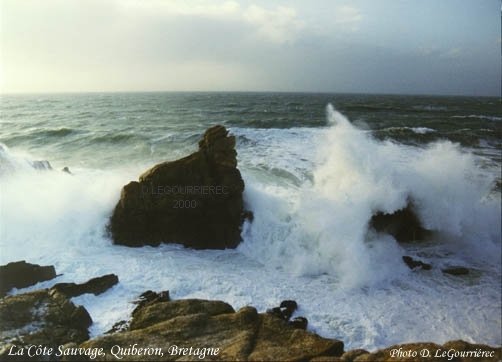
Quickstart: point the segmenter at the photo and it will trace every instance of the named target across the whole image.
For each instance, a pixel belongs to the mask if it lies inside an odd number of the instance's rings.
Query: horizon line
[[[400,96],[419,96],[454,97],[475,97],[500,98],[502,103],[502,93],[497,95],[456,94],[450,93],[405,93],[383,92],[340,91],[314,91],[310,90],[306,91],[300,91],[248,90],[107,90],[103,91],[95,90],[87,90],[83,91],[26,91],[0,92],[0,97],[4,96],[41,95],[53,95],[76,94],[121,94],[148,93],[260,93],[283,94],[337,94],[341,95],[345,94],[349,95],[377,95]]]

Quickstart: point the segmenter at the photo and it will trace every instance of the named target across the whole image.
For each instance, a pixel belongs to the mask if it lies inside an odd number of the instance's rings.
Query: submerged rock
[[[3,297],[7,292],[13,288],[24,288],[35,284],[42,281],[50,280],[56,277],[56,272],[54,266],[42,266],[35,264],[31,264],[24,261],[16,261],[18,262],[13,262],[0,266],[0,297]]]
[[[414,361],[454,361],[458,362],[493,361],[499,361],[502,356],[501,348],[495,348],[487,345],[473,344],[464,341],[459,340],[447,342],[443,345],[439,345],[434,343],[412,343],[396,345],[370,353],[364,353],[353,359],[354,362],[373,361],[392,361],[401,362],[405,361],[409,362]]]
[[[161,163],[148,170],[139,177],[139,182],[133,181],[123,187],[120,199],[110,220],[109,229],[114,243],[129,246],[158,245],[163,242],[170,243],[179,243],[189,247],[200,249],[212,248],[219,249],[236,247],[241,240],[240,233],[244,217],[248,215],[244,210],[242,194],[244,189],[244,183],[237,165],[234,136],[228,136],[228,131],[222,126],[215,126],[208,129],[199,143],[199,151],[176,161]]]
[[[470,274],[469,273],[469,269],[464,267],[460,267],[459,266],[455,267],[450,267],[443,269],[442,270],[443,273],[457,276]]]
[[[89,293],[96,295],[103,293],[113,286],[119,282],[118,277],[114,274],[110,274],[99,277],[90,279],[86,282],[81,284],[69,283],[58,283],[54,285],[51,289],[63,294],[68,297],[73,297],[78,296],[82,294]]]
[[[229,304],[219,301],[190,299],[160,302],[145,306],[134,312],[128,330],[97,338],[83,343],[80,348],[104,348],[109,350],[110,345],[129,346],[136,343],[138,348],[152,346],[158,347],[158,355],[148,357],[155,360],[199,360],[201,354],[205,352],[205,360],[230,360],[279,361],[283,360],[294,361],[306,361],[317,356],[340,356],[343,352],[343,342],[336,340],[323,338],[315,334],[293,327],[283,320],[268,314],[259,314],[254,307],[245,307],[236,312]],[[138,360],[138,356],[123,355],[123,361]],[[103,360],[117,360],[114,356],[108,353]]]
[[[379,232],[390,234],[399,242],[405,242],[420,241],[425,239],[430,235],[430,231],[425,229],[421,224],[411,205],[408,205],[407,207],[390,214],[379,212],[372,216],[370,222],[370,226]]]
[[[68,166],[65,166],[61,171],[68,174],[73,175],[73,174],[70,170]]]
[[[402,258],[404,263],[411,269],[420,268],[425,270],[429,270],[433,267],[429,264],[421,261],[416,260],[409,256],[403,256]]]
[[[0,359],[4,358],[12,345],[18,346],[41,345],[51,347],[56,347],[70,342],[81,343],[89,338],[88,328],[93,321],[84,307],[74,305],[66,296],[53,290],[44,289],[27,293],[10,296],[0,299],[0,352]]]

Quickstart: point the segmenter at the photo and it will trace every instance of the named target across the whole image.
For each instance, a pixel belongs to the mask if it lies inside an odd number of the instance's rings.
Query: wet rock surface
[[[422,226],[411,204],[410,204],[405,208],[390,214],[379,212],[372,216],[370,222],[370,226],[378,232],[390,234],[399,242],[406,242],[421,241],[430,236],[431,232]]]
[[[411,269],[414,269],[419,268],[425,270],[431,270],[432,268],[431,264],[426,263],[418,260],[416,260],[409,256],[403,256],[402,259],[405,264]]]

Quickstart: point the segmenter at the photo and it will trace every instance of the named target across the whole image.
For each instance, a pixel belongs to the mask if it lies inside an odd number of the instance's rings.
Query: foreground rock
[[[13,288],[24,288],[35,284],[42,281],[50,280],[56,277],[56,272],[54,266],[42,266],[35,264],[31,264],[24,261],[19,261],[0,266],[0,297],[4,297],[7,292]]]
[[[222,126],[214,126],[206,131],[199,145],[198,151],[184,158],[175,161],[158,164],[141,175],[138,182],[133,181],[123,187],[119,201],[110,220],[109,229],[114,243],[130,246],[158,245],[162,242],[172,242],[199,249],[210,248],[220,249],[236,247],[241,240],[240,235],[242,222],[245,215],[242,196],[244,184],[237,166],[234,136],[228,136],[228,131]]]
[[[440,345],[432,343],[415,343],[398,345],[372,352],[360,349],[345,351],[342,341],[323,338],[313,333],[293,327],[286,319],[296,307],[295,301],[284,301],[279,308],[283,313],[279,315],[272,313],[259,314],[254,307],[245,307],[236,311],[226,302],[192,299],[171,301],[168,292],[147,291],[140,296],[130,321],[122,324],[121,331],[89,340],[87,329],[92,322],[84,308],[75,306],[66,296],[53,289],[37,291],[8,297],[0,299],[0,360],[10,360],[117,361],[178,361],[211,360],[234,361],[298,361],[327,362],[374,361],[500,361],[502,349],[459,341],[453,341]],[[30,358],[25,355],[9,356],[9,351],[18,351],[30,345],[55,348],[52,353]]]
[[[119,279],[115,274],[109,274],[103,276],[91,279],[86,282],[81,284],[69,283],[58,283],[54,285],[51,289],[63,294],[68,297],[74,297],[83,294],[87,293],[91,293],[95,295],[98,295],[103,293],[113,286],[118,283]]]
[[[399,242],[405,242],[420,241],[425,239],[429,236],[431,232],[423,228],[418,218],[411,205],[408,205],[407,207],[390,214],[379,212],[372,216],[370,223],[370,226],[379,232],[390,234]]]
[[[461,362],[500,361],[502,354],[502,349],[480,344],[471,344],[464,341],[459,340],[447,342],[443,345],[431,343],[413,343],[397,345],[370,353],[364,353],[351,360],[355,362],[372,361],[394,361],[398,362],[407,361],[415,361],[419,362],[426,361],[439,361],[443,362],[450,361]]]
[[[159,299],[157,303],[148,304],[134,311],[129,328],[125,331],[97,338],[83,343],[80,348],[103,348],[106,354],[102,359],[113,361],[117,358],[110,352],[113,347],[117,353],[121,351],[114,346],[127,347],[136,343],[136,348],[143,348],[143,355],[123,355],[123,360],[199,360],[200,354],[205,354],[205,360],[252,361],[305,361],[317,356],[341,356],[343,352],[343,345],[341,341],[323,338],[315,334],[288,325],[287,321],[270,314],[259,314],[254,307],[245,307],[236,312],[229,304],[219,301],[199,300],[193,299],[169,301]]]
[[[13,345],[17,349],[23,346],[36,345],[41,345],[56,348],[69,342],[81,343],[89,338],[88,328],[93,321],[84,307],[74,305],[66,296],[53,290],[44,289],[27,293],[4,297],[0,301],[0,359],[4,359]],[[23,360],[27,360],[26,355]]]

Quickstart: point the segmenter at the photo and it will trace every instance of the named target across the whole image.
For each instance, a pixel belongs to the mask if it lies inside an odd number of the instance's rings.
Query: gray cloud
[[[426,33],[415,32],[404,37],[391,31],[393,24],[401,24],[400,18],[392,16],[390,8],[374,9],[367,2],[359,1],[349,4],[343,1],[287,2],[277,5],[266,3],[223,1],[138,1],[134,0],[112,1],[76,1],[48,0],[42,5],[34,1],[22,2],[2,0],[2,50],[3,91],[222,90],[249,90],[430,93],[497,95],[500,91],[499,45],[488,40],[478,42],[470,35],[468,40],[457,36],[441,25],[445,38],[437,40]],[[375,19],[375,15],[384,15],[388,18]]]

